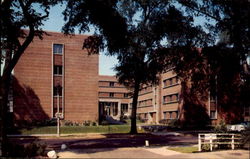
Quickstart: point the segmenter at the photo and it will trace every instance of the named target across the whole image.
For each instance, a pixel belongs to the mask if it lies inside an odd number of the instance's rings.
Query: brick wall
[[[14,74],[16,79],[14,90],[14,104],[15,120],[42,120],[52,118],[53,92],[53,83],[63,83],[61,78],[54,77],[54,81],[52,81],[53,64],[52,61],[52,49],[53,43],[64,44],[64,59],[55,57],[61,55],[55,55],[54,65],[62,65],[64,62],[64,93],[65,115],[65,120],[69,120],[81,122],[85,120],[97,120],[98,116],[98,55],[88,55],[87,51],[82,49],[83,40],[88,36],[81,35],[71,36],[73,37],[65,36],[62,33],[48,32],[49,36],[44,36],[43,40],[36,38],[33,41],[20,59],[14,70]]]

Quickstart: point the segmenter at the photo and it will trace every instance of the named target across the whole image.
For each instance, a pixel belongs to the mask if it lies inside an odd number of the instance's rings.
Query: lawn
[[[66,134],[83,133],[129,133],[130,129],[130,125],[108,125],[104,126],[66,126],[60,127],[60,133],[62,134]],[[43,127],[36,127],[28,129],[20,129],[19,128],[18,133],[25,135],[36,134],[56,134],[57,130],[57,127],[55,126],[47,126]],[[142,132],[140,131],[138,130],[138,132]]]
[[[167,149],[179,152],[184,153],[193,153],[198,151],[198,147],[171,147],[167,148]]]

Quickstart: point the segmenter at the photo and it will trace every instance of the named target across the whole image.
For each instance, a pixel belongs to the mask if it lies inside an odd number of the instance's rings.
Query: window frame
[[[63,66],[59,65],[54,65],[53,68],[53,75],[58,76],[62,76],[63,74]],[[61,70],[60,69],[61,67]],[[56,70],[56,71],[55,72],[55,70]],[[60,73],[61,72],[61,75]]]
[[[64,44],[57,43],[53,43],[53,44],[52,47],[53,45],[52,52],[53,50],[53,54],[62,55],[64,54]],[[58,53],[56,49],[56,52],[55,49],[54,49],[56,45],[59,46],[59,45],[62,46],[61,50],[61,54],[59,51]]]
[[[112,92],[110,92],[109,95],[109,97],[114,97],[114,93]]]

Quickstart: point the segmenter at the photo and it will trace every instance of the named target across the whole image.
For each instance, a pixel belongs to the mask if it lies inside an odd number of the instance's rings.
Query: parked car
[[[227,125],[227,130],[230,131],[235,131],[240,132],[245,130],[250,127],[250,122],[243,122],[239,124],[237,124]]]

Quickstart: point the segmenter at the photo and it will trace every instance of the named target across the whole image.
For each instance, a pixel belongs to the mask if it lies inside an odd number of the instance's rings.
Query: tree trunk
[[[0,87],[0,156],[2,157],[6,157],[7,155],[7,120],[7,113],[8,95],[10,83],[10,75],[8,75],[4,74],[0,80],[1,80]]]
[[[131,121],[131,127],[130,134],[137,134],[136,118],[137,106],[138,96],[140,87],[140,83],[139,81],[135,81],[134,91],[133,96],[132,106]]]

